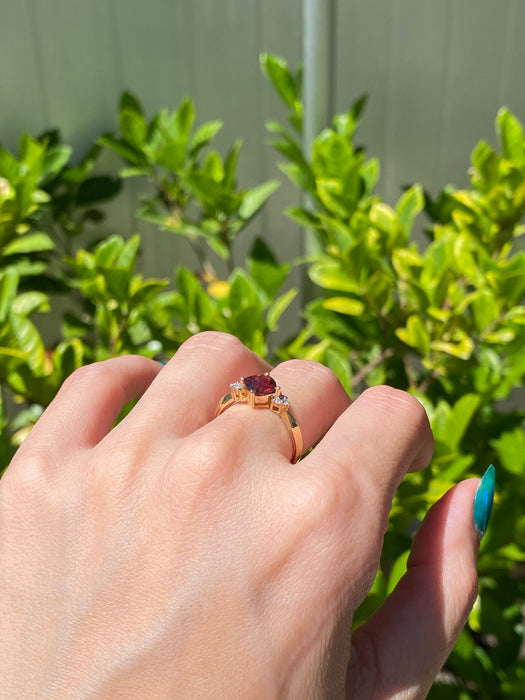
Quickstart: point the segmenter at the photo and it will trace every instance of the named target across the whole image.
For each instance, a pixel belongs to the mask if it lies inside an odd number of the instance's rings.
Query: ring
[[[303,440],[300,428],[296,420],[289,410],[290,404],[288,397],[282,394],[281,390],[269,373],[263,375],[252,375],[230,384],[230,392],[224,395],[217,407],[215,417],[221,414],[232,405],[240,403],[245,403],[253,409],[267,409],[276,414],[282,419],[292,439],[294,451],[290,463],[295,464],[303,453]]]

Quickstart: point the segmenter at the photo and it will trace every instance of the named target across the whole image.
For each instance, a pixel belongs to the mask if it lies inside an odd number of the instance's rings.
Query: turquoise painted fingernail
[[[166,362],[159,360],[157,362],[164,366],[166,365]]]
[[[477,531],[482,538],[486,532],[492,509],[495,487],[495,466],[491,464],[484,474],[475,495],[474,504],[474,524]]]

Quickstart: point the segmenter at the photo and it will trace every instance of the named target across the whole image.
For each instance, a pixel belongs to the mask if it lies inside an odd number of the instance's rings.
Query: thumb
[[[347,698],[357,699],[424,698],[451,650],[468,616],[477,595],[477,579],[476,562],[480,539],[473,525],[473,502],[480,479],[469,479],[452,488],[430,509],[414,541],[407,565],[407,572],[392,593],[372,617],[355,632],[352,641],[352,652],[347,681]]]

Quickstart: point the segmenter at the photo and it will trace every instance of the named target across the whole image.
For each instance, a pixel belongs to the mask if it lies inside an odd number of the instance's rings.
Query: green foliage
[[[195,127],[194,105],[188,98],[173,112],[163,109],[148,120],[138,100],[128,92],[121,98],[117,134],[104,134],[76,165],[70,148],[52,131],[37,139],[22,136],[18,157],[0,148],[0,468],[4,466],[67,375],[86,362],[131,352],[166,359],[192,334],[208,329],[231,332],[262,356],[314,358],[332,368],[351,394],[383,381],[414,393],[426,407],[437,443],[431,468],[406,477],[395,498],[381,564],[373,588],[354,620],[362,623],[385,598],[403,574],[414,529],[432,503],[460,478],[481,474],[491,461],[498,467],[496,507],[479,555],[480,596],[431,698],[487,699],[496,697],[523,698],[525,678],[519,651],[523,643],[525,520],[520,505],[525,497],[525,411],[515,406],[514,393],[525,382],[525,255],[520,248],[525,210],[525,138],[519,121],[505,108],[496,116],[498,150],[481,141],[473,150],[469,189],[447,187],[433,199],[417,184],[407,188],[393,205],[382,201],[375,188],[380,175],[379,163],[353,144],[366,101],[363,97],[319,134],[306,152],[302,145],[301,74],[292,74],[284,60],[264,53],[260,65],[289,111],[288,124],[268,123],[275,149],[286,159],[281,168],[310,204],[290,209],[287,214],[315,236],[319,249],[302,263],[318,293],[303,309],[304,327],[279,348],[271,338],[296,293],[287,283],[291,265],[279,263],[265,242],[257,238],[243,267],[234,265],[235,243],[278,185],[275,179],[245,190],[236,186],[240,143],[236,141],[222,157],[213,145],[222,123],[215,121]],[[140,237],[103,234],[104,207],[130,176],[145,184],[137,216],[187,239],[197,256],[197,270],[175,265],[173,279],[147,279],[139,272]],[[97,157],[103,148],[117,153],[125,165],[119,176],[94,174]]]
[[[256,215],[279,184],[276,180],[268,181],[248,190],[238,190],[236,182],[236,172],[241,145],[240,141],[235,142],[224,159],[214,150],[208,148],[223,124],[218,121],[205,123],[194,131],[195,112],[192,101],[186,98],[175,112],[162,109],[149,123],[138,100],[127,92],[121,99],[119,119],[120,137],[105,134],[97,142],[116,152],[128,166],[120,172],[123,177],[145,177],[153,189],[153,194],[144,197],[137,215],[163,229],[184,235],[192,245],[204,268],[209,262],[201,244],[202,240],[221,258],[231,265],[233,243],[238,235]]]

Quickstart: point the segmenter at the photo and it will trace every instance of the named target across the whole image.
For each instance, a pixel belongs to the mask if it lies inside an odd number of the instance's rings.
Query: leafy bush
[[[358,625],[378,606],[403,574],[414,528],[432,503],[460,478],[481,473],[491,461],[499,465],[497,505],[479,556],[480,596],[431,698],[522,698],[525,692],[525,672],[522,666],[525,518],[519,506],[525,494],[525,411],[505,403],[524,382],[525,295],[525,255],[519,248],[525,204],[525,140],[520,123],[506,108],[496,118],[500,152],[482,142],[473,150],[469,190],[446,187],[434,200],[417,184],[405,190],[392,207],[375,192],[380,166],[352,143],[366,101],[362,99],[318,135],[308,153],[302,147],[301,79],[278,57],[262,55],[261,66],[289,110],[288,127],[275,121],[268,124],[276,148],[286,160],[281,169],[308,198],[309,206],[290,209],[288,214],[314,235],[318,249],[303,262],[317,293],[305,306],[302,330],[276,348],[271,335],[297,292],[286,285],[291,263],[280,264],[265,242],[257,239],[243,268],[233,265],[235,242],[278,185],[275,179],[244,191],[235,182],[241,143],[234,143],[223,158],[212,147],[221,122],[209,122],[196,128],[193,103],[186,99],[174,113],[163,109],[148,121],[137,99],[127,92],[121,99],[117,134],[104,134],[77,166],[55,131],[36,139],[23,135],[18,158],[0,148],[0,467],[4,466],[67,375],[84,363],[129,352],[165,359],[191,334],[207,329],[226,330],[269,359],[299,357],[319,360],[333,369],[351,394],[383,381],[411,392],[425,404],[436,437],[436,450],[430,469],[406,476],[395,498],[381,564],[373,589],[355,618]],[[136,268],[141,238],[100,235],[105,203],[118,193],[123,178],[142,178],[144,189],[137,216],[186,239],[195,251],[198,269],[176,268],[173,279],[145,279]],[[101,149],[111,149],[124,161],[120,176],[95,176],[91,172]],[[427,241],[413,227],[417,218]]]

